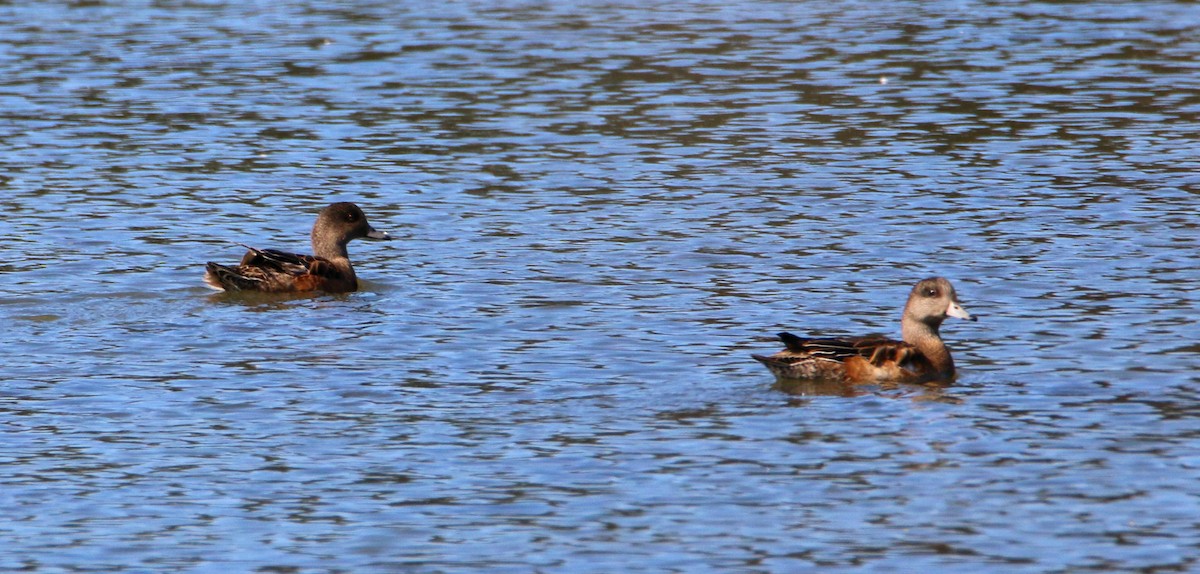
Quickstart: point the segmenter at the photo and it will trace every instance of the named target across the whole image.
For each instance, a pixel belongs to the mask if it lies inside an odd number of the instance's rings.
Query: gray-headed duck
[[[939,333],[940,326],[947,317],[975,320],[959,303],[954,288],[947,279],[936,277],[919,281],[911,291],[904,309],[901,323],[902,341],[897,341],[878,335],[848,338],[805,339],[786,332],[777,334],[787,348],[770,356],[752,355],[781,379],[832,379],[855,383],[886,382],[907,382],[914,383],[950,380],[955,374],[954,362]]]
[[[238,266],[227,266],[208,261],[204,281],[211,288],[224,291],[293,292],[323,291],[328,292],[348,292],[357,290],[358,286],[356,275],[348,256],[347,245],[351,240],[362,238],[385,240],[393,239],[388,233],[377,231],[370,226],[363,211],[353,203],[343,202],[329,205],[320,211],[311,233],[313,255],[304,255],[250,247]]]

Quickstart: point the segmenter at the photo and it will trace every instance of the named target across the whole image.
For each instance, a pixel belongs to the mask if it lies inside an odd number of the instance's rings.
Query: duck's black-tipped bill
[[[391,240],[394,238],[386,232],[381,231],[371,228],[367,235],[367,238],[377,240]]]

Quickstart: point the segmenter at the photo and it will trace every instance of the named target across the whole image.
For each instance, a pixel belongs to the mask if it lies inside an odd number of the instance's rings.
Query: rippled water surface
[[[0,194],[8,240],[0,293],[4,334],[0,382],[0,571],[774,572],[846,570],[973,572],[1185,571],[1200,568],[1200,352],[1197,206],[1200,201],[1200,6],[1188,3],[860,2],[378,2],[15,2],[0,7]],[[748,354],[777,350],[774,332],[898,334],[898,310],[914,280],[934,274],[949,277],[979,322],[944,326],[961,374],[948,389],[866,387],[846,393],[815,385],[781,388]],[[353,200],[399,241],[351,244],[364,290],[344,296],[236,297],[214,295],[200,283],[204,261],[236,262],[244,244],[303,251],[316,210],[333,200]]]

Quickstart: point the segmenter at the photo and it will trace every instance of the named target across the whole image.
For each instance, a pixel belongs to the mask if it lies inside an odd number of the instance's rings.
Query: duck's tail
[[[751,354],[751,357],[756,360],[765,365],[770,366],[779,362],[770,356],[757,354]]]
[[[253,290],[258,289],[261,280],[239,273],[237,269],[209,261],[206,265],[206,272],[204,276],[204,281],[207,286],[217,291],[230,291]]]

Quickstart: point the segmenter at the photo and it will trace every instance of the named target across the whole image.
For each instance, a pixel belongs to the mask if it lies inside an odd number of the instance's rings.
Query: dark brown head
[[[936,331],[946,317],[955,317],[968,320],[976,320],[959,303],[954,288],[946,278],[935,277],[922,280],[915,285],[910,294],[904,310],[904,318],[928,325]]]
[[[311,238],[315,255],[329,259],[347,257],[346,244],[351,240],[363,238],[386,240],[393,238],[385,232],[381,232],[372,228],[362,210],[355,203],[341,202],[332,204],[321,210],[312,230]]]

